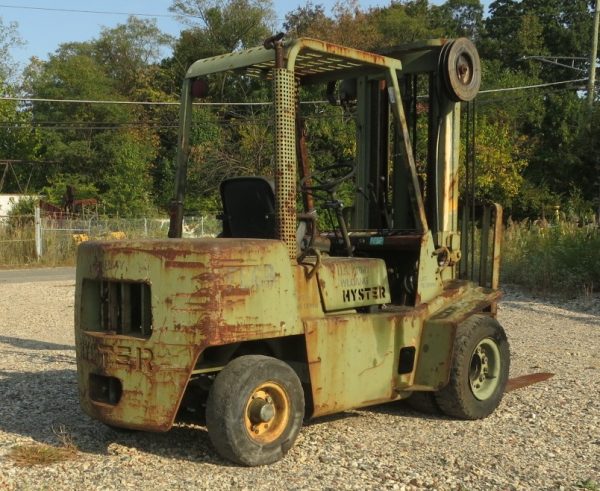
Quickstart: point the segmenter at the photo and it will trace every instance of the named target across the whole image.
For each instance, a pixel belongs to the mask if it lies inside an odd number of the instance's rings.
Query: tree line
[[[600,109],[586,107],[585,89],[593,23],[593,0],[497,0],[491,3],[486,16],[479,0],[449,0],[437,6],[426,0],[400,0],[379,8],[361,9],[357,2],[338,2],[329,14],[321,5],[309,2],[287,13],[282,26],[278,26],[271,0],[173,0],[171,10],[181,20],[182,30],[176,39],[160,31],[155,21],[133,17],[113,28],[104,28],[94,40],[61,44],[45,61],[33,57],[21,72],[10,62],[9,49],[20,42],[16,25],[0,23],[0,79],[4,95],[48,100],[0,100],[0,160],[23,162],[2,175],[2,192],[41,192],[58,205],[67,184],[75,187],[78,198],[98,197],[107,213],[134,216],[164,213],[173,189],[175,147],[177,138],[178,109],[177,104],[183,74],[194,60],[258,45],[275,31],[283,29],[288,37],[308,36],[375,51],[420,39],[467,36],[477,44],[483,64],[482,92],[476,100],[477,193],[480,198],[498,201],[515,217],[540,217],[558,208],[579,220],[588,220],[600,205]],[[232,174],[268,174],[272,156],[271,120],[268,110],[260,106],[225,106],[195,111],[190,166],[190,213],[216,211],[218,183]],[[306,110],[313,148],[323,161],[353,157],[350,145],[352,127],[338,108],[324,106]],[[263,89],[225,80],[212,89],[216,100],[256,102],[267,100]],[[112,104],[52,102],[58,100],[153,102],[162,104]],[[533,88],[498,92],[493,89],[531,86]]]

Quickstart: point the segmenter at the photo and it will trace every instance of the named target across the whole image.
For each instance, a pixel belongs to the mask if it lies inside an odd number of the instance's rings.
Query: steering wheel
[[[309,175],[300,180],[300,190],[313,195],[317,190],[331,195],[341,183],[349,179],[354,175],[355,167],[353,161],[343,161],[317,169]]]

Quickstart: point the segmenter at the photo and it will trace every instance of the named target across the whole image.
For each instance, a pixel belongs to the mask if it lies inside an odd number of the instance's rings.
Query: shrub
[[[561,221],[553,224],[545,221],[519,222],[509,222],[504,234],[502,279],[505,281],[518,284],[538,292],[572,296],[590,292],[600,287],[600,229],[592,225],[580,226],[576,223]]]

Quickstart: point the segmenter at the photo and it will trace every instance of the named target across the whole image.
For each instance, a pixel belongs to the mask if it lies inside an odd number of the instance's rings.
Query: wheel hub
[[[272,420],[275,415],[275,407],[270,403],[266,400],[261,398],[256,398],[251,401],[249,409],[249,416],[251,421],[256,424],[262,423],[266,423]]]
[[[486,400],[493,394],[497,387],[499,382],[500,366],[500,353],[496,342],[490,338],[485,338],[479,342],[472,354],[469,369],[469,382],[472,393],[478,400]]]
[[[466,85],[470,83],[472,78],[473,72],[472,65],[472,61],[463,55],[459,59],[457,63],[457,68],[456,70],[458,78],[462,83]]]
[[[282,435],[288,423],[290,416],[290,402],[286,392],[280,385],[274,382],[265,382],[254,389],[246,405],[244,423],[249,437],[253,440],[262,444],[273,442]]]

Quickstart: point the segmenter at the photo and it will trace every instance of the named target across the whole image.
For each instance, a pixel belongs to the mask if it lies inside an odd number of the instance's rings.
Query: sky
[[[23,65],[33,56],[44,59],[62,43],[73,41],[86,41],[97,37],[102,27],[113,27],[126,21],[127,15],[92,13],[81,13],[46,10],[38,10],[26,7],[45,9],[68,9],[94,11],[160,15],[165,17],[156,17],[159,29],[176,37],[183,27],[176,19],[167,16],[172,15],[168,10],[172,0],[88,0],[84,2],[80,0],[0,0],[0,15],[5,25],[12,21],[17,22],[19,35],[26,42],[25,46],[13,49],[11,54],[15,60]],[[285,14],[300,5],[306,4],[305,0],[274,1],[279,24],[283,22]],[[360,0],[361,7],[365,8],[390,4],[390,0]],[[312,4],[320,4],[329,10],[336,0],[313,0]]]

